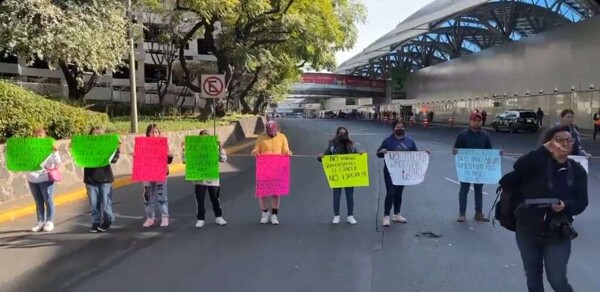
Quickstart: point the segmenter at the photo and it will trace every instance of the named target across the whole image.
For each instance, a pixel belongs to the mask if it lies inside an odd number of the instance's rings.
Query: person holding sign
[[[321,162],[324,155],[341,155],[358,153],[355,143],[350,139],[348,130],[344,127],[338,127],[334,138],[330,141],[325,153],[319,155],[318,160]],[[340,220],[340,205],[342,190],[345,191],[347,207],[347,222],[352,225],[357,224],[357,222],[353,215],[354,203],[353,197],[354,191],[354,187],[347,187],[343,188],[333,188],[333,203],[334,215],[333,224],[339,224]]]
[[[393,222],[406,223],[407,219],[400,214],[404,185],[394,185],[387,165],[384,162],[384,178],[386,189],[386,194],[384,206],[384,211],[383,226],[385,227],[390,226],[390,213],[393,205],[394,209],[394,214],[392,217]],[[392,123],[393,133],[383,141],[377,152],[377,157],[384,158],[386,153],[393,151],[418,151],[415,141],[412,138],[405,135],[405,128],[403,122],[396,120]]]
[[[573,217],[582,213],[588,207],[588,184],[587,175],[582,166],[568,158],[576,141],[572,136],[570,126],[559,126],[551,129],[546,133],[543,146],[521,157],[515,162],[513,175],[507,184],[512,191],[511,199],[516,207],[513,211],[516,221],[515,233],[517,244],[521,254],[529,291],[544,291],[543,270],[545,265],[547,278],[554,291],[573,291],[567,277],[567,267],[571,252],[571,242],[579,235],[572,225]]]
[[[195,194],[197,210],[197,222],[195,226],[197,228],[202,228],[205,224],[205,209],[204,204],[206,192],[208,192],[214,214],[215,214],[215,221],[217,224],[222,226],[228,224],[223,217],[219,199],[220,193],[220,183],[218,178],[213,180],[205,180],[195,181]],[[227,159],[227,155],[225,150],[217,139],[215,147],[218,148],[219,155],[218,160],[220,162],[225,162]],[[184,164],[186,163],[185,144],[184,142],[182,145],[182,159]],[[208,136],[209,132],[207,130],[203,130],[198,134],[201,136]]]
[[[482,129],[482,116],[478,111],[470,115],[469,128],[460,132],[457,137],[452,151],[455,156],[458,152],[458,149],[492,149],[491,139],[489,133]],[[466,220],[467,197],[470,189],[471,183],[465,182],[460,182],[459,201],[459,216],[456,222],[465,222]],[[489,220],[483,213],[483,184],[474,184],[475,198],[475,207],[476,213],[474,219],[478,221],[489,222]]]
[[[268,121],[265,125],[266,130],[264,134],[260,135],[257,140],[254,148],[251,153],[253,156],[264,155],[284,155],[291,156],[292,152],[289,148],[288,141],[285,135],[279,132],[279,126],[273,121]],[[259,197],[258,199],[260,208],[262,212],[260,223],[265,225],[269,220],[269,216],[273,225],[279,225],[278,216],[277,217],[280,204],[280,197],[275,195],[271,197],[272,214],[269,215],[267,197]]]
[[[144,190],[143,195],[146,218],[143,224],[144,228],[152,227],[155,223],[155,214],[156,204],[158,201],[158,208],[161,215],[161,220],[160,227],[167,227],[169,224],[168,199],[168,195],[167,180],[158,182],[154,181],[144,181],[143,184]],[[150,124],[147,128],[146,133],[146,137],[160,137],[161,134],[157,124]],[[173,155],[169,154],[166,158],[167,164],[171,164],[173,160]],[[167,166],[166,173],[169,176],[169,170]]]
[[[110,227],[114,221],[114,217],[112,207],[112,184],[114,181],[113,173],[110,165],[106,165],[108,166],[89,168],[84,168],[84,183],[85,183],[90,205],[92,221],[91,233],[106,232]],[[99,127],[94,127],[90,130],[89,135],[101,135],[105,132]],[[110,162],[112,164],[117,163],[120,156],[120,149],[117,148]]]
[[[55,185],[49,174],[49,169],[57,169],[61,162],[61,158],[56,147],[53,146],[51,155],[43,162],[43,169],[27,173],[27,178],[28,184],[36,205],[37,225],[30,229],[33,232],[38,232],[42,231],[51,232],[54,228],[54,221],[55,207],[53,199],[55,189]],[[46,131],[42,128],[33,130],[33,137],[38,138],[46,138]]]

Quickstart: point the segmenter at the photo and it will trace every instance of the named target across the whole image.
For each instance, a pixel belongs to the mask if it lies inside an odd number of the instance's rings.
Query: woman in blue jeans
[[[42,170],[31,172],[27,174],[27,180],[36,205],[37,223],[30,231],[37,232],[44,231],[49,232],[54,229],[54,218],[55,208],[53,200],[55,185],[49,178],[47,169],[52,169],[57,167],[61,163],[61,159],[55,146],[52,153],[44,163],[44,167]],[[33,133],[33,137],[40,138],[46,138],[46,131],[43,129],[36,129]]]
[[[321,161],[324,155],[340,155],[358,153],[354,142],[349,137],[349,133],[347,129],[343,127],[339,127],[336,131],[335,137],[330,142],[324,154],[319,155],[318,160]],[[340,205],[342,189],[345,190],[347,206],[347,223],[354,225],[358,223],[357,222],[353,215],[354,202],[353,197],[354,191],[354,187],[348,187],[344,188],[333,188],[333,203],[334,215],[333,224],[339,224],[340,220]]]
[[[160,182],[153,182],[147,181],[143,182],[144,190],[143,196],[146,218],[142,226],[146,228],[152,227],[155,223],[155,207],[158,202],[158,208],[161,215],[161,220],[160,227],[169,227],[168,197],[167,180]],[[147,128],[146,133],[146,137],[160,137],[161,134],[157,124],[150,124]],[[173,155],[169,153],[167,159],[167,163],[171,164],[173,160]],[[169,174],[169,170],[167,166],[166,173],[168,177]]]
[[[90,229],[90,233],[106,232],[114,221],[114,217],[112,209],[112,184],[114,181],[113,173],[110,165],[102,167],[94,168],[84,168],[84,183],[85,183],[90,205],[92,221],[92,225]],[[103,129],[99,127],[93,127],[88,134],[93,135],[100,135],[104,133]],[[111,161],[112,164],[117,163],[120,155],[120,150],[117,149]]]

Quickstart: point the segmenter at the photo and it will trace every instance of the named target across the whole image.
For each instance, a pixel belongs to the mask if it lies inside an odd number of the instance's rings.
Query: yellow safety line
[[[0,224],[5,222],[12,221],[18,218],[35,213],[36,209],[35,204],[31,204],[26,206],[13,208],[5,211],[0,214]],[[64,205],[85,199],[87,199],[87,193],[85,187],[83,187],[67,193],[55,196],[54,201],[56,207]],[[234,154],[254,145],[255,141],[250,141],[248,142],[234,146],[225,148],[228,154]],[[119,188],[136,183],[129,177],[116,179],[113,183],[113,188]],[[178,173],[185,170],[185,165],[180,163],[169,166],[170,173]]]

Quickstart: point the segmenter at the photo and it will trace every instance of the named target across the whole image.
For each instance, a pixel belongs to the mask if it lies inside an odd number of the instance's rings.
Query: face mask
[[[273,138],[278,134],[274,133],[269,133],[268,136],[272,138]]]
[[[350,139],[349,138],[347,134],[343,134],[339,136],[339,141],[342,142],[346,142]]]
[[[396,129],[394,132],[395,135],[400,136],[404,136],[405,132],[405,130],[403,129]]]

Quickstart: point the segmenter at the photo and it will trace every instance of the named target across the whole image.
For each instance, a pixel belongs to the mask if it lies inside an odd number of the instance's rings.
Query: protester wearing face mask
[[[401,185],[397,186],[393,184],[387,165],[384,165],[384,179],[387,192],[384,205],[384,211],[383,226],[386,227],[390,225],[390,215],[392,204],[394,208],[394,214],[392,217],[393,222],[406,223],[407,221],[400,213],[402,201],[402,194],[405,187]],[[415,141],[412,138],[405,135],[405,128],[403,123],[397,120],[393,122],[393,134],[384,140],[377,151],[377,157],[384,158],[386,153],[389,151],[418,151]]]
[[[454,144],[453,154],[456,155],[458,153],[458,149],[492,149],[491,139],[489,134],[482,129],[482,116],[479,112],[475,112],[470,117],[470,127],[459,133]],[[467,198],[471,184],[466,182],[460,182],[459,201],[459,216],[457,220],[459,222],[465,222],[466,218]],[[475,221],[489,222],[489,219],[485,217],[482,210],[483,200],[483,184],[474,184],[475,198],[475,207],[476,213],[474,217]]]
[[[251,154],[254,156],[265,155],[293,155],[289,148],[288,141],[285,135],[279,132],[279,126],[273,121],[268,121],[265,125],[266,130],[264,134],[259,136],[255,146]],[[260,223],[265,224],[270,220],[273,225],[279,225],[278,214],[280,203],[280,197],[275,195],[271,197],[271,215],[268,211],[268,197],[262,197],[258,198],[260,208],[262,212]]]
[[[517,206],[514,212],[516,219],[516,240],[520,251],[527,280],[527,285],[530,292],[544,292],[543,271],[544,265],[547,277],[554,291],[569,292],[574,291],[567,278],[567,266],[571,251],[571,240],[578,236],[571,224],[574,216],[581,214],[588,205],[588,192],[587,173],[580,164],[568,158],[575,140],[571,135],[569,126],[559,126],[551,129],[545,134],[544,145],[518,159],[514,165],[514,171],[507,182],[500,182],[511,187]]]
[[[349,137],[349,133],[347,129],[343,127],[339,127],[336,131],[335,137],[329,141],[329,144],[324,154],[319,155],[318,160],[321,161],[324,155],[339,155],[359,153],[354,142]],[[342,190],[344,190],[346,195],[347,211],[347,222],[352,225],[357,224],[357,222],[353,215],[354,205],[353,195],[354,193],[354,187],[348,187],[344,188],[333,188],[333,203],[334,215],[333,224],[339,224],[340,220],[340,205]]]

